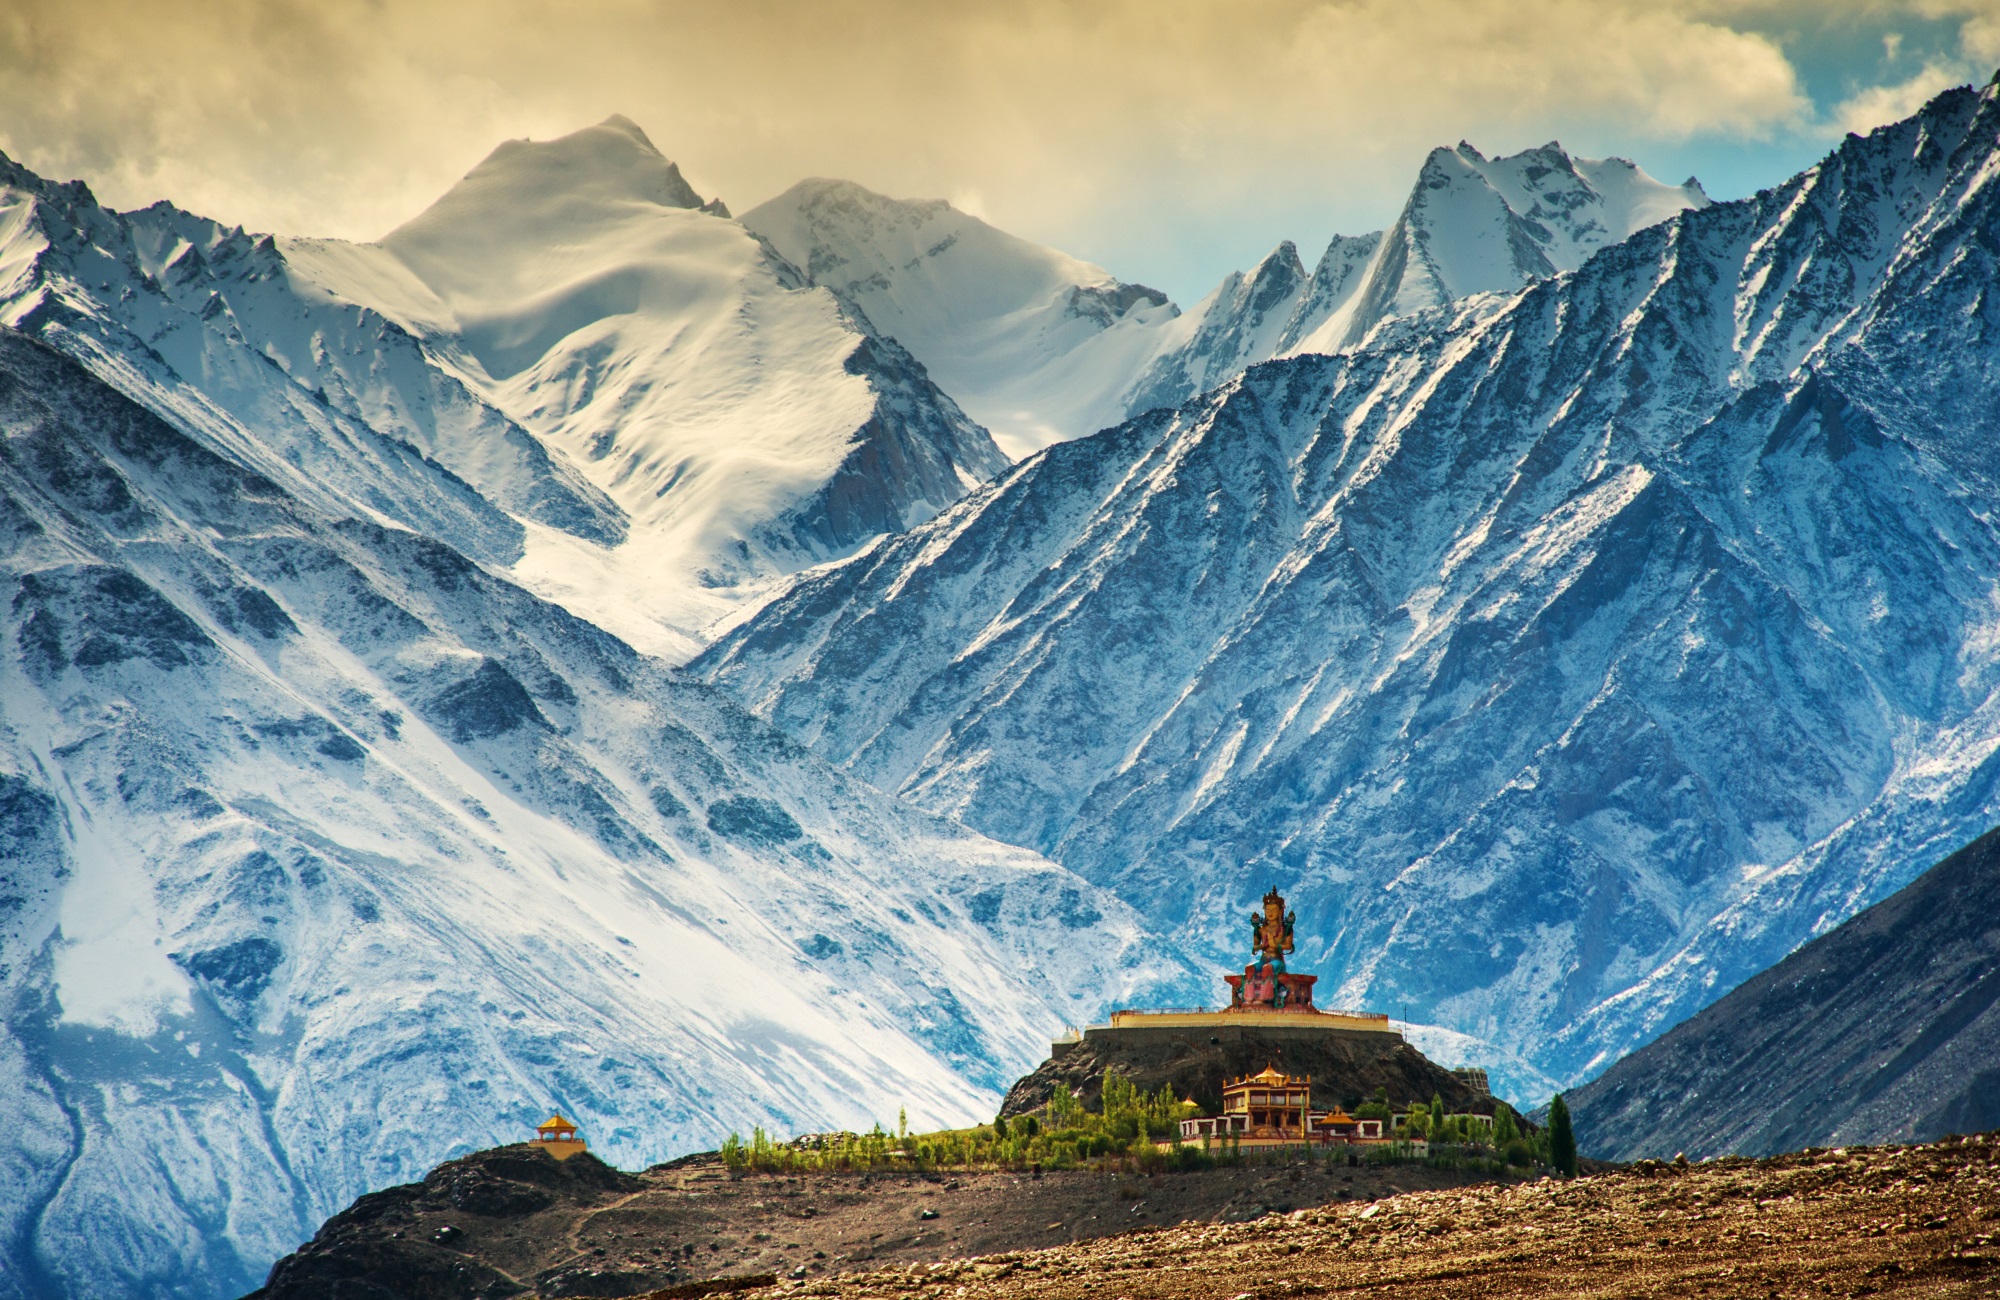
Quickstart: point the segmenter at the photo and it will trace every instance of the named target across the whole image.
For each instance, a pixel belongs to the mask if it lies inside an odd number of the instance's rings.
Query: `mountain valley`
[[[1395,223],[1333,241],[1310,270],[1289,241],[1191,307],[951,208],[810,179],[734,218],[622,116],[549,141],[507,141],[420,214],[371,243],[247,233],[162,202],[124,213],[0,157],[0,1095],[0,1300],[241,1295],[353,1198],[518,1136],[559,1102],[612,1163],[641,1170],[745,1130],[863,1129],[905,1107],[932,1125],[988,1120],[1058,1031],[1124,1007],[1205,1003],[1242,956],[1243,910],[1274,884],[1299,902],[1297,968],[1322,974],[1321,1001],[1386,1011],[1441,1065],[1479,1065],[1522,1108],[1593,1077],[1578,1114],[1789,977],[1758,972],[1840,947],[1924,867],[2000,824],[2000,442],[2000,87],[1951,90],[1771,190],[1730,203],[1550,144],[1507,157],[1434,149]],[[1065,1291],[1127,1272],[1133,1253],[1362,1243],[1368,1285],[1446,1286],[1381,1254],[1406,1236],[1483,1260],[1473,1222],[1554,1224],[1570,1191],[1544,1186],[1158,1236],[1007,1265],[1008,1288]],[[1986,1167],[1940,1147],[1599,1183],[1620,1214],[1667,1196],[1828,1198],[1846,1218],[1828,1278],[1897,1289],[1854,1198],[1866,1183],[1976,1256],[1978,1208],[1906,1180]],[[1643,1149],[1793,1145],[1820,1130],[1715,1126],[1657,1108]],[[1936,1124],[1841,1129],[1841,1142],[1933,1136],[1987,1113],[1939,1081]],[[1271,1196],[1251,1173],[1186,1216],[1229,1218]],[[1724,1266],[1701,1253],[1662,1293]],[[1573,1273],[1524,1246],[1552,1290]],[[835,1287],[864,1296],[899,1284],[874,1274]],[[1920,1276],[1957,1286],[1941,1245]]]

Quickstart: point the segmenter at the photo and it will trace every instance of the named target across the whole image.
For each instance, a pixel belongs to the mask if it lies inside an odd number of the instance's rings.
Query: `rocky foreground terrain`
[[[478,1152],[435,1169],[423,1182],[372,1193],[326,1223],[311,1242],[275,1266],[259,1300],[498,1297],[531,1292],[544,1296],[627,1296],[733,1278],[803,1280],[1041,1248],[1189,1222],[1247,1222],[1308,1207],[1460,1185],[1477,1176],[1415,1166],[1349,1166],[1343,1161],[1211,1169],[1147,1178],[1100,1171],[879,1173],[730,1174],[712,1154],[629,1175],[582,1154],[560,1164],[528,1146]]]
[[[1234,1297],[1239,1300],[1318,1295],[1428,1297],[1568,1297],[1991,1296],[2000,1286],[2000,1143],[1989,1137],[1921,1147],[1829,1150],[1759,1161],[1731,1158],[1680,1167],[1655,1162],[1576,1180],[1429,1190],[1364,1205],[1335,1204],[1233,1224],[1193,1224],[1057,1248],[791,1284],[790,1295],[852,1299],[892,1295],[920,1300],[949,1297]]]
[[[1147,1179],[1078,1171],[1035,1178],[1000,1171],[954,1177],[741,1176],[699,1163],[628,1176],[581,1156],[561,1166],[519,1147],[484,1153],[441,1167],[425,1183],[367,1196],[276,1269],[260,1298],[641,1295],[648,1280],[664,1299],[746,1287],[761,1297],[951,1300],[961,1297],[1189,1297],[1261,1300],[1327,1294],[1423,1297],[1684,1296],[1979,1296],[2000,1289],[2000,1133],[1924,1146],[1820,1150],[1762,1160],[1731,1158],[1692,1164],[1649,1162],[1568,1182],[1461,1183],[1442,1170],[1336,1164],[1215,1170]]]

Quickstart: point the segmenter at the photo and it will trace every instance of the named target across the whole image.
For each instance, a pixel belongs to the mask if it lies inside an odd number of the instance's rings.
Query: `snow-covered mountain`
[[[812,179],[745,213],[741,220],[819,284],[829,287],[917,355],[934,379],[1015,456],[1115,422],[1123,416],[1122,388],[1157,347],[1158,327],[1177,313],[1164,294],[1144,286],[1122,283],[1100,268],[993,228],[944,202],[894,200],[845,181]]]
[[[0,532],[6,536],[0,674],[0,1170],[0,1297],[240,1295],[325,1216],[365,1190],[412,1178],[450,1154],[518,1138],[554,1104],[577,1117],[605,1157],[632,1166],[712,1143],[730,1128],[863,1126],[904,1106],[928,1122],[986,1115],[1059,1026],[1183,976],[1119,902],[1044,860],[919,813],[831,769],[718,695],[508,581],[440,540],[306,497],[229,453],[246,427],[176,429],[43,343],[0,329]],[[404,467],[415,497],[435,468],[413,455]]]
[[[624,627],[622,606],[637,602],[648,618],[689,640],[773,575],[844,553],[871,537],[926,518],[1008,463],[985,431],[967,418],[898,344],[874,332],[742,226],[700,205],[700,199],[634,123],[620,117],[554,141],[505,143],[428,210],[371,247],[289,240],[283,249],[306,278],[345,300],[365,304],[410,330],[443,366],[573,461],[632,518],[633,542],[607,557],[559,537],[532,536],[520,576],[595,620]]]
[[[612,626],[674,649],[731,587],[834,555],[943,506],[1005,460],[905,354],[692,191],[628,123],[614,122],[547,145],[507,145],[427,214],[373,247],[255,237],[162,205],[126,214],[0,161],[0,435],[7,655],[0,657],[0,1059],[8,1137],[0,1143],[0,1296],[240,1294],[330,1210],[455,1152],[515,1137],[549,1105],[573,1107],[609,1158],[643,1163],[758,1122],[782,1131],[888,1117],[975,1118],[1043,1051],[1049,1031],[1185,971],[1144,949],[1130,909],[1045,861],[921,814],[832,771],[724,699],[515,584],[524,578]]]
[[[1816,168],[1749,200],[1693,208],[1599,251],[1574,272],[1377,324],[1358,347],[1264,363],[1194,401],[1043,452],[923,527],[800,580],[696,662],[698,668],[823,755],[890,791],[1049,856],[1116,890],[1205,961],[1234,950],[1233,916],[1273,880],[1293,896],[1334,1000],[1385,1006],[1502,1044],[1555,1078],[1585,1077],[2000,820],[1999,532],[1989,505],[2000,482],[2000,356],[1992,286],[2000,272],[2000,90],[1947,92],[1912,120],[1846,141]],[[1597,236],[1535,244],[1551,264]]]
[[[988,435],[935,386],[914,359],[692,190],[633,123],[619,117],[555,141],[506,143],[427,211],[375,245],[253,237],[162,205],[126,215],[105,211],[81,185],[53,185],[9,163],[0,177],[0,317],[84,357],[123,356],[140,377],[132,396],[204,420],[213,408],[270,436],[241,453],[290,463],[265,465],[405,525],[442,536],[645,649],[683,656],[699,645],[701,628],[755,598],[773,576],[847,553],[873,536],[926,518],[1008,463]],[[432,463],[422,490],[400,476],[410,457]]]
[[[1598,250],[1709,200],[1693,178],[1678,187],[1661,184],[1628,160],[1572,158],[1558,143],[1491,160],[1463,141],[1454,149],[1437,148],[1429,156],[1397,221],[1386,231],[1356,237],[1336,235],[1309,277],[1288,240],[1247,275],[1233,274],[1183,318],[1164,327],[1154,356],[1124,394],[1128,413],[1176,405],[1266,359],[1305,352],[1336,352],[1358,344],[1377,323],[1483,293],[1508,292],[1560,272],[1574,270]]]
[[[1494,160],[1463,143],[1431,153],[1397,222],[1387,231],[1333,238],[1310,273],[1288,240],[1251,271],[1233,273],[1184,315],[1155,290],[1119,282],[1108,271],[995,229],[943,202],[893,200],[845,181],[809,180],[743,215],[744,224],[918,358],[937,382],[1017,456],[1192,397],[1276,356],[1351,348],[1381,321],[1483,293],[1510,290],[1580,265],[1595,251],[1708,200],[1697,183],[1662,185],[1627,160],[1571,158],[1557,143]]]

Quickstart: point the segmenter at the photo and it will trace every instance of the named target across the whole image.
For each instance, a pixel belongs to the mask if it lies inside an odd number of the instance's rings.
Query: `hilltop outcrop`
[[[1190,1098],[1211,1114],[1221,1111],[1221,1081],[1273,1066],[1287,1074],[1312,1076],[1315,1108],[1354,1107],[1382,1089],[1396,1106],[1441,1097],[1448,1111],[1492,1114],[1496,1103],[1392,1033],[1351,1033],[1308,1027],[1220,1024],[1209,1027],[1090,1030],[1074,1043],[1056,1043],[1050,1059],[1012,1086],[1000,1113],[1009,1117],[1045,1107],[1059,1082],[1065,1085],[1091,1109],[1099,1109],[1106,1070],[1125,1074],[1144,1093],[1170,1085],[1176,1097]]]

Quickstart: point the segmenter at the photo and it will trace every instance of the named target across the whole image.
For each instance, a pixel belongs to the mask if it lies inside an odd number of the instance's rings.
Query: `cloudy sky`
[[[47,176],[85,178],[103,199],[126,208],[161,198],[254,229],[371,239],[410,217],[504,138],[556,136],[619,111],[639,122],[700,189],[742,211],[807,175],[841,176],[901,197],[945,197],[1003,227],[1087,258],[1188,301],[1289,236],[1312,258],[1331,233],[1376,229],[1393,219],[1428,148],[1467,139],[1490,155],[1557,139],[1578,154],[1628,156],[1665,181],[1697,175],[1716,197],[1739,197],[1811,163],[1841,135],[1901,117],[1942,86],[1989,78],[2000,61],[2000,0],[744,0],[172,0],[0,0],[0,149]]]

